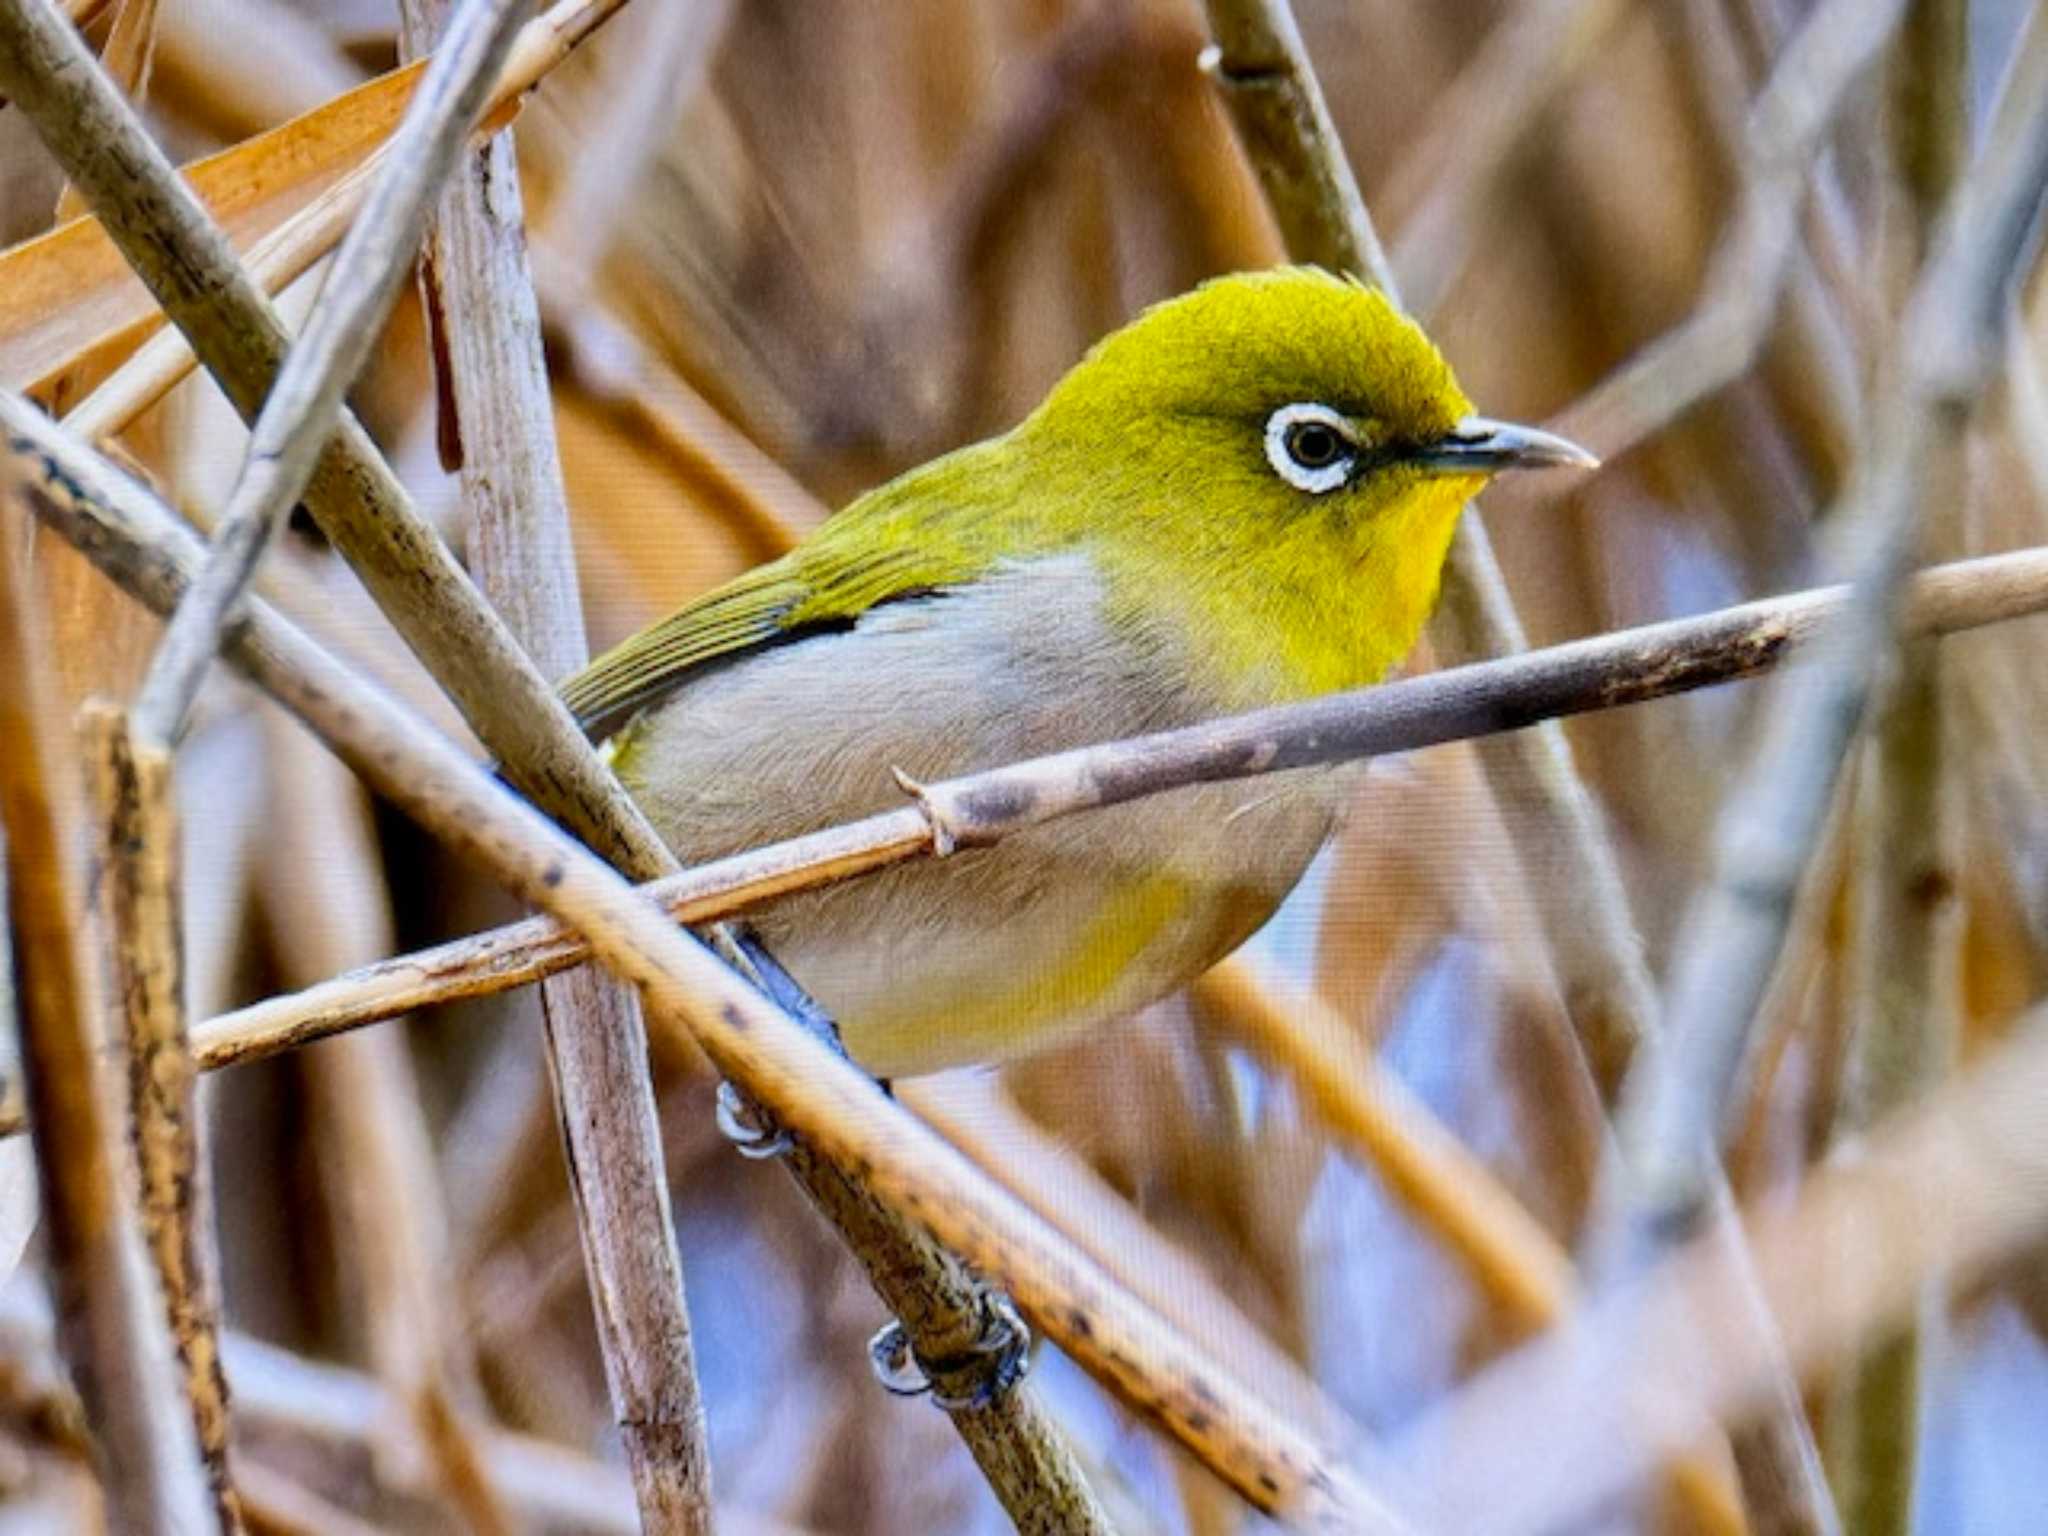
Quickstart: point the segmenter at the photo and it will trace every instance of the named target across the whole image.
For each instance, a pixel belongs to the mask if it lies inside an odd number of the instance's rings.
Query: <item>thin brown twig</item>
[[[160,1299],[149,1279],[128,1209],[120,1132],[109,1116],[97,1045],[102,1014],[96,967],[103,945],[86,902],[76,778],[56,736],[50,656],[20,577],[20,562],[0,557],[0,673],[13,681],[0,694],[0,824],[6,834],[8,919],[27,1097],[35,1112],[35,1143],[45,1236],[63,1352],[83,1401],[110,1513],[123,1529],[143,1533],[219,1530],[190,1416],[173,1381],[172,1349]],[[21,487],[0,482],[9,534]],[[0,538],[0,548],[19,548],[14,538]]]
[[[1556,871],[1547,900],[1534,904],[1587,1061],[1604,1093],[1615,1089],[1636,1042],[1654,1027],[1656,998],[1617,863],[1560,728],[1548,723],[1537,730],[1479,748],[1489,789],[1503,808],[1525,866]],[[1366,276],[1398,303],[1396,281],[1336,134],[1287,0],[1207,0],[1207,12],[1217,43],[1205,61],[1220,84],[1289,249],[1299,259]],[[1453,543],[1430,635],[1440,654],[1454,663],[1507,655],[1526,649],[1526,638],[1478,513],[1468,506]]]
[[[1707,615],[1401,682],[1356,697],[1355,748],[1360,755],[1380,755],[1451,741],[1482,731],[1517,728],[1525,715],[1574,713],[1640,702],[1756,674],[1778,663],[1845,600],[1842,588],[1804,592]],[[532,919],[372,965],[205,1021],[194,1032],[202,1070],[229,1066],[441,1002],[494,994],[587,961],[588,948],[550,919]],[[932,853],[932,826],[908,808],[691,868],[645,887],[680,922],[701,923],[739,914],[765,901]],[[1916,636],[1953,633],[2048,609],[2048,549],[1934,567],[1916,579],[1906,621]],[[925,788],[986,807],[972,835],[977,844],[994,843],[1016,824],[992,818],[1003,796],[975,796],[978,777]],[[1160,791],[1221,763],[1211,731],[1201,727],[1175,740],[1198,755],[1155,775]],[[1038,818],[1083,811],[1100,802],[1080,795],[1051,804],[1051,782],[1011,790],[1008,799],[1026,798]],[[1047,760],[1065,785],[1093,783],[1097,769],[1064,758]],[[19,1100],[0,1093],[0,1133],[22,1128]],[[1244,740],[1238,770],[1256,773],[1256,740]],[[1126,743],[1082,750],[1107,763],[1122,756]],[[997,772],[1028,781],[1027,764]],[[1158,741],[1152,751],[1163,758],[1175,750]]]
[[[100,810],[105,820],[101,882],[121,999],[128,1067],[129,1128],[139,1177],[143,1234],[163,1295],[167,1322],[181,1367],[182,1384],[222,1530],[242,1529],[239,1500],[229,1468],[230,1409],[219,1359],[218,1270],[205,1195],[207,1175],[200,1153],[195,1069],[187,1031],[179,863],[180,829],[173,792],[171,755],[160,745],[139,741],[129,713],[104,704],[88,712],[87,730]]]
[[[513,892],[589,933],[605,963],[643,988],[652,1018],[665,1028],[688,1028],[718,1067],[835,1167],[861,1170],[863,1197],[880,1201],[1007,1287],[1029,1320],[1133,1408],[1169,1433],[1258,1507],[1308,1529],[1392,1532],[1401,1526],[1319,1442],[1277,1416],[1017,1203],[992,1186],[940,1138],[888,1104],[873,1083],[833,1053],[528,804],[505,794],[445,740],[353,676],[266,607],[253,601],[229,630],[229,658],[315,730],[377,790],[456,848],[486,864]],[[55,483],[45,474],[24,489],[32,508],[135,597],[161,612],[172,605],[197,562],[194,542],[161,503],[87,456]],[[27,407],[0,396],[10,438],[56,431]]]

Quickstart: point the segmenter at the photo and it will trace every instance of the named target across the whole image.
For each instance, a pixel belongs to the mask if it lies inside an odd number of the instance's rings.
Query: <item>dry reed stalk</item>
[[[188,1038],[180,883],[180,824],[174,797],[171,753],[138,737],[132,714],[103,703],[89,710],[85,729],[97,800],[105,823],[100,880],[119,991],[128,1065],[127,1099],[144,1238],[163,1297],[168,1325],[181,1369],[182,1385],[222,1531],[241,1531],[240,1503],[229,1466],[230,1410],[219,1358],[218,1270],[200,1139],[195,1068]]]
[[[346,1276],[355,1327],[375,1370],[404,1410],[391,1427],[398,1439],[418,1445],[444,1512],[480,1536],[514,1529],[478,1450],[481,1396],[465,1331],[447,1312],[458,1285],[446,1246],[447,1216],[434,1143],[403,1030],[323,1047],[305,1061],[311,1141],[335,1233],[329,1244]],[[269,859],[255,875],[280,971],[286,978],[318,974],[391,945],[388,901],[367,800],[347,770],[280,713],[265,709],[262,723],[272,786],[267,805]]]
[[[541,994],[547,1048],[590,1287],[621,1434],[647,1526],[651,1529],[709,1533],[714,1523],[709,1452],[639,1000],[624,982],[587,970],[544,982]],[[442,195],[420,272],[429,321],[436,331],[443,459],[460,471],[472,570],[485,595],[545,676],[567,675],[588,660],[537,309],[527,261],[517,158],[509,132],[500,132],[464,161]],[[439,45],[451,9],[437,0],[401,0],[401,54],[422,56]],[[636,860],[643,875],[673,867],[657,853]],[[632,840],[644,846],[653,838],[636,824]]]
[[[37,1110],[35,1142],[45,1237],[63,1354],[84,1405],[109,1512],[126,1530],[150,1534],[220,1530],[189,1413],[176,1386],[162,1300],[144,1265],[123,1186],[127,1174],[120,1135],[100,1073],[98,1041],[103,1013],[96,958],[105,948],[87,903],[78,787],[53,720],[50,661],[8,536],[0,563],[0,672],[14,681],[0,696],[0,809],[8,850],[8,915],[27,1097]],[[6,533],[17,535],[15,486],[5,485]]]
[[[1846,1085],[1831,1132],[1840,1155],[1855,1156],[1855,1143],[1870,1126],[1950,1071],[1958,1058],[1962,933],[1958,776],[1942,655],[1931,646],[1902,647],[1899,679],[1865,749],[1860,822],[1861,853],[1852,956],[1859,998]],[[1926,1288],[1917,1317],[1832,1375],[1824,1423],[1828,1470],[1848,1529],[1860,1536],[1906,1536],[1912,1530],[1923,1384],[1930,1347],[1938,1347],[1946,1290],[1937,1275]],[[1894,159],[1910,204],[1903,246],[1915,260],[1924,260],[1937,235],[1939,215],[1968,164],[1970,123],[1967,13],[1958,0],[1920,0],[1910,7],[1893,57]],[[1930,472],[1928,547],[1945,552],[1957,546],[1971,476],[1961,443],[1951,438]]]

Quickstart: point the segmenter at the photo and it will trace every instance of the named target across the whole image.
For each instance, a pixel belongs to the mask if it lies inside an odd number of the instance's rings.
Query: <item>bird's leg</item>
[[[838,1055],[849,1060],[834,1019],[780,963],[747,925],[731,924],[725,930],[733,948],[728,957],[756,988],[777,1004]],[[789,1151],[790,1136],[757,1104],[750,1100],[730,1079],[721,1079],[717,1090],[716,1111],[718,1127],[741,1155],[758,1161],[777,1157]]]
[[[942,1358],[925,1359],[917,1355],[905,1325],[893,1318],[869,1342],[870,1362],[878,1380],[887,1391],[900,1396],[929,1395],[935,1405],[950,1412],[983,1407],[1003,1396],[1025,1377],[1031,1365],[1031,1332],[1008,1297],[975,1276],[980,1305],[980,1330],[971,1344]],[[781,964],[749,928],[734,923],[725,930],[733,945],[729,959],[764,993],[842,1057],[849,1059],[834,1019]],[[719,1127],[743,1156],[762,1160],[787,1154],[794,1145],[789,1134],[729,1080],[720,1080],[717,1111]],[[877,1081],[886,1094],[890,1091],[887,1081]]]

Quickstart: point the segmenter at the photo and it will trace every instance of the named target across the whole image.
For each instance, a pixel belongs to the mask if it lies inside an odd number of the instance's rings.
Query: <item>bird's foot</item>
[[[875,1334],[868,1345],[875,1377],[886,1390],[898,1396],[928,1395],[935,1405],[949,1412],[984,1407],[1009,1393],[1030,1371],[1032,1334],[1008,1297],[993,1290],[983,1293],[981,1330],[976,1340],[963,1351],[940,1360],[924,1361],[916,1355],[902,1322],[893,1320]]]
[[[721,1080],[717,1086],[715,1112],[717,1127],[741,1156],[754,1160],[768,1160],[784,1155],[793,1145],[789,1134],[764,1111],[750,1100],[729,1080]]]

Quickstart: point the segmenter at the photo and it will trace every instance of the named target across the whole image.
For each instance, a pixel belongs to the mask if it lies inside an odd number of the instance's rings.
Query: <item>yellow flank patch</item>
[[[1192,894],[1187,880],[1179,874],[1159,873],[1138,879],[1110,899],[1063,955],[1048,957],[1043,966],[1020,958],[1005,984],[978,995],[967,1019],[950,1009],[937,1016],[892,1025],[887,1033],[907,1039],[929,1038],[928,1031],[969,1033],[994,1055],[1001,1055],[1007,1042],[1032,1039],[1047,1028],[1087,1010],[1118,984],[1137,980],[1132,968],[1171,924],[1185,914]]]

